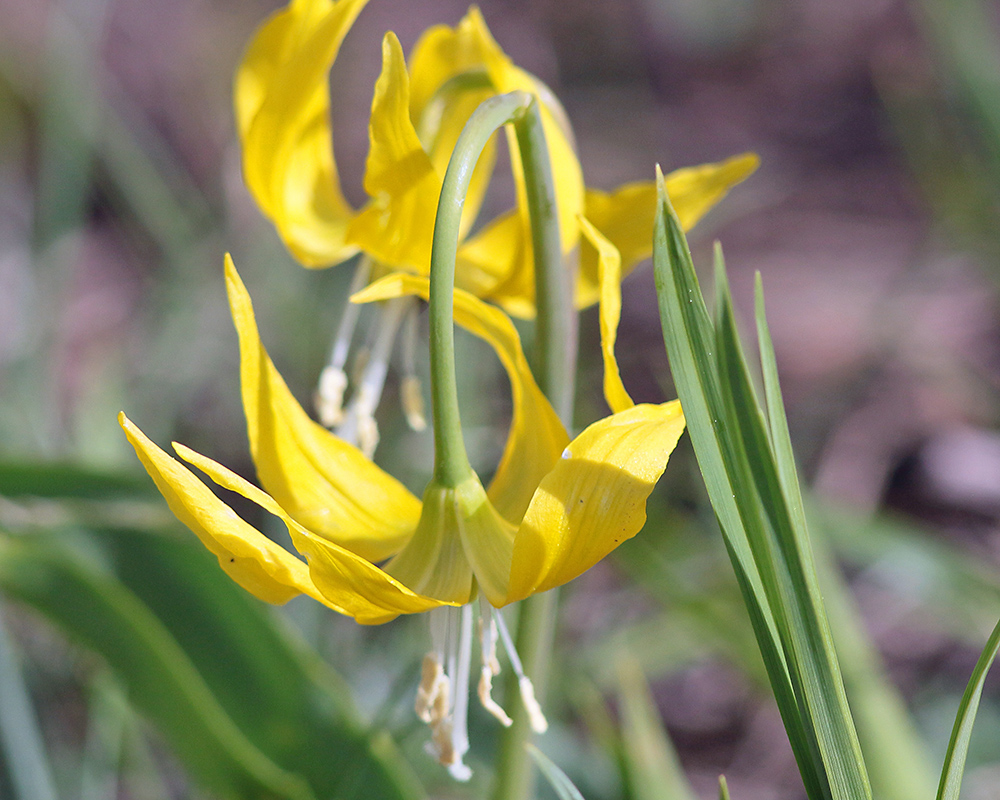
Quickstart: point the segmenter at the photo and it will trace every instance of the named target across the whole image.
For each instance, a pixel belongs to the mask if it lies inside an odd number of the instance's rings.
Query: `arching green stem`
[[[513,123],[525,182],[535,273],[536,322],[534,372],[539,385],[567,427],[572,425],[576,347],[576,330],[572,291],[572,274],[564,268],[553,177],[537,100],[523,91],[489,98],[473,113],[458,139],[445,176],[434,229],[430,282],[430,336],[435,449],[435,482],[445,486],[456,486],[471,474],[460,425],[454,357],[453,290],[461,214],[473,171],[490,136],[504,124]],[[542,689],[553,637],[557,596],[553,590],[523,602],[516,644],[527,673]],[[531,794],[532,766],[524,745],[530,735],[530,726],[521,703],[509,702],[514,722],[504,735],[495,790],[496,800],[523,800]],[[516,681],[508,682],[506,697],[513,699],[518,693]]]
[[[533,369],[537,382],[568,429],[572,428],[577,344],[576,316],[573,298],[573,272],[564,265],[551,167],[540,116],[528,113],[515,128],[523,167],[528,200],[534,260],[536,315]],[[538,698],[543,701],[555,631],[555,623],[558,605],[558,590],[552,590],[521,601],[515,644],[525,671],[533,680]],[[494,800],[524,800],[533,796],[534,766],[525,745],[531,735],[530,721],[522,704],[509,702],[513,724],[502,735]],[[505,686],[505,698],[517,697],[517,681],[509,674]]]
[[[440,486],[455,487],[472,475],[462,435],[457,393],[454,347],[453,292],[461,216],[472,175],[479,158],[489,139],[497,129],[520,118],[533,103],[533,98],[525,92],[514,92],[485,100],[471,116],[457,141],[444,178],[434,229],[430,273],[430,346],[431,388],[435,442],[435,480]]]

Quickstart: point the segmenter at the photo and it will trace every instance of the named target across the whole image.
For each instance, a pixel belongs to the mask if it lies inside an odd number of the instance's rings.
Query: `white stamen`
[[[404,297],[387,301],[380,308],[377,323],[377,334],[362,374],[357,380],[359,386],[344,418],[337,430],[337,435],[348,441],[356,441],[367,457],[372,458],[378,442],[378,431],[374,416],[383,390],[393,343],[403,316],[413,302],[412,298]]]
[[[420,380],[414,375],[405,375],[402,380],[401,387],[401,400],[407,423],[412,430],[419,432],[425,430],[427,426]]]
[[[472,607],[466,604],[461,609],[443,608],[431,613],[431,632],[434,651],[424,658],[420,685],[415,706],[418,716],[430,726],[432,736],[427,748],[457,781],[467,781],[472,775],[471,769],[462,761],[469,748],[467,720],[472,641]]]
[[[357,433],[358,445],[365,457],[372,460],[380,438],[377,423],[371,414],[366,414],[362,416],[360,412],[357,422]]]
[[[522,701],[529,716],[530,725],[533,731],[538,734],[545,733],[548,727],[547,721],[535,696],[532,682],[526,675],[520,675],[518,682]]]
[[[371,355],[371,348],[367,342],[356,349],[352,366],[350,380],[354,383],[360,383],[367,368]]]
[[[361,306],[348,302],[341,318],[333,344],[329,361],[321,374],[315,398],[315,403],[320,421],[325,427],[332,427],[340,423],[343,417],[342,403],[348,380],[344,369],[359,316]],[[349,291],[349,296],[360,290],[367,283],[371,270],[371,260],[363,256],[359,261],[354,273]]]
[[[456,760],[449,765],[449,770],[455,779],[465,781],[471,777],[471,771],[461,760],[469,748],[468,727],[468,708],[471,662],[473,615],[471,603],[461,607],[460,633],[458,637],[457,670],[454,677],[456,687],[452,717],[452,742],[453,752]]]
[[[348,384],[347,374],[342,369],[329,364],[321,372],[317,391],[314,400],[320,422],[324,426],[329,428],[338,425],[343,419],[343,397]]]
[[[430,724],[434,718],[437,705],[441,696],[447,697],[449,691],[448,680],[444,673],[440,660],[434,652],[425,655],[422,663],[420,684],[418,688],[415,704],[415,711],[419,719],[426,723]]]
[[[514,646],[513,641],[499,611],[494,608],[493,616],[496,621],[501,640],[503,644],[512,668],[517,676],[522,702],[528,714],[532,730],[536,733],[542,734],[547,730],[548,724],[541,709],[540,705],[535,697],[533,685],[528,677],[524,673],[522,664]]]
[[[487,666],[483,666],[481,670],[480,680],[478,686],[478,695],[480,702],[484,709],[498,720],[504,727],[508,727],[512,724],[512,720],[502,707],[491,697],[492,685],[492,680],[495,673]]]
[[[500,665],[496,654],[497,632],[497,627],[492,614],[492,609],[485,599],[481,597],[479,623],[481,647],[481,673],[477,691],[480,702],[484,709],[492,715],[507,728],[512,724],[512,720],[506,712],[491,696],[493,677],[500,673]]]

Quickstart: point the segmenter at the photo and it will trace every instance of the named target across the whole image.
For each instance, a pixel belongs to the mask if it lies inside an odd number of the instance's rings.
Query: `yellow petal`
[[[611,193],[587,189],[585,217],[612,242],[621,254],[623,276],[628,274],[638,263],[651,255],[653,222],[657,194],[655,182],[649,181],[623,185]],[[721,162],[676,170],[665,177],[666,190],[685,230],[689,230],[736,185],[749,176],[757,167],[759,160],[755,154],[744,154]],[[586,307],[599,300],[600,286],[596,254],[591,251],[582,254],[576,300],[578,307]]]
[[[270,540],[243,520],[189,471],[149,440],[124,414],[119,414],[119,421],[138,456],[176,517],[194,532],[210,552],[216,556],[222,569],[243,588],[266,602],[281,604],[301,593],[323,600],[311,580],[306,564]]]
[[[346,549],[313,534],[298,523],[268,495],[222,465],[183,446],[175,444],[175,448],[181,457],[201,470],[217,484],[246,498],[282,520],[286,524],[295,546],[309,560],[309,574],[316,598],[343,614],[348,615],[365,624],[381,624],[401,614],[422,612],[441,605],[441,601],[415,593],[371,563]]]
[[[593,423],[569,445],[560,461],[542,481],[517,532],[514,543],[508,603],[560,585],[580,575],[624,541],[635,535],[645,522],[645,502],[665,468],[669,456],[683,431],[684,421],[678,400],[660,405],[640,405]]]
[[[495,93],[486,75],[482,56],[471,21],[466,17],[454,29],[443,25],[434,26],[423,33],[412,51],[410,59],[410,117],[438,175],[444,175],[458,138],[468,119],[478,106]],[[462,214],[460,237],[466,236],[476,218],[493,172],[496,158],[495,136],[483,151],[473,173]]]
[[[584,192],[582,170],[562,118],[562,111],[549,88],[537,78],[514,65],[492,37],[479,10],[475,7],[470,10],[468,17],[478,37],[488,74],[497,92],[502,93],[520,90],[533,94],[538,98],[544,132],[553,174],[563,250],[567,252],[575,247],[578,236],[577,217],[583,210]],[[523,193],[523,170],[519,162],[519,153],[515,142],[510,138],[512,168],[519,195],[519,206],[524,210]]]
[[[496,218],[459,247],[456,266],[456,285],[480,298],[492,301],[502,306],[511,315],[525,320],[535,315],[533,266],[528,269],[524,265],[531,262],[532,254],[530,236],[525,236],[523,216],[515,209]]]
[[[502,458],[487,492],[490,500],[501,515],[514,524],[519,522],[539,481],[557,461],[568,440],[568,435],[548,401],[537,386],[521,347],[519,336],[509,318],[498,309],[487,305],[468,293],[456,289],[454,296],[454,321],[493,346],[507,372],[512,387],[513,407],[511,426]],[[368,302],[411,294],[428,297],[428,280],[396,273],[381,279],[353,297],[354,302]]]
[[[357,248],[345,242],[346,225],[354,212],[343,196],[334,159],[330,125],[328,75],[344,37],[367,0],[295,0],[261,25],[248,47],[236,75],[234,99],[246,184],[265,215],[272,220],[289,249],[305,266],[316,267],[337,263],[355,254]]]
[[[359,451],[311,420],[289,391],[261,343],[250,298],[228,255],[226,259],[226,280],[232,314],[240,341],[242,398],[247,420],[250,446],[260,483],[279,505],[303,526],[373,562],[383,560],[399,550],[414,531],[420,512],[420,502],[397,481],[372,463]]]
[[[478,586],[488,601],[495,606],[501,605],[507,596],[515,529],[515,525],[505,519],[489,499],[477,477],[461,486],[456,490],[462,493],[462,509],[465,514],[459,532],[464,551],[475,575]]]
[[[421,143],[410,117],[409,80],[401,47],[395,35],[390,32],[383,39],[383,67],[375,89],[369,126],[370,150],[366,164],[365,187],[372,199],[348,226],[348,240],[379,261],[423,274],[428,272],[435,215],[441,189],[441,181]]]
[[[580,222],[583,234],[597,252],[598,258],[601,298],[599,319],[604,370],[603,387],[606,401],[613,414],[625,410],[635,405],[622,382],[614,352],[618,326],[621,313],[621,262],[619,253],[612,243],[591,225],[585,218],[581,217]]]
[[[496,220],[462,248],[459,255],[457,283],[500,305],[511,315],[526,318],[534,315],[534,265],[522,164],[513,131],[508,128],[507,137],[517,197],[517,208]],[[567,254],[576,247],[579,236],[577,217],[583,211],[584,189],[582,172],[563,110],[551,90],[538,79],[513,64],[493,39],[478,9],[473,8],[466,17],[476,34],[490,80],[499,94],[521,89],[537,96],[554,182],[562,251]]]

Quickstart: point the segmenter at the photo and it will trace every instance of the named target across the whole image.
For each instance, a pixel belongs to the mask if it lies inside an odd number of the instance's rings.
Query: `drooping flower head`
[[[307,267],[326,267],[362,253],[355,279],[355,290],[391,270],[427,275],[434,215],[445,169],[456,141],[471,113],[487,98],[519,89],[537,97],[554,181],[562,252],[575,280],[574,297],[580,308],[599,299],[597,265],[591,249],[583,248],[578,270],[570,267],[580,242],[580,216],[586,217],[623,255],[621,275],[649,256],[656,187],[651,181],[628,184],[610,193],[585,188],[569,122],[556,96],[542,81],[513,64],[492,37],[480,12],[474,6],[456,26],[435,25],[422,34],[406,61],[396,36],[389,32],[382,42],[382,68],[372,99],[364,188],[369,199],[356,209],[344,198],[335,161],[328,79],[343,40],[368,0],[293,0],[262,23],[248,47],[235,79],[235,107],[247,187],[295,257]],[[507,132],[516,199],[516,207],[479,226],[476,222],[496,160],[495,142],[487,146],[474,172],[463,212],[455,284],[521,318],[535,314],[534,266],[523,169],[509,126]],[[401,301],[381,310],[375,347],[362,358],[365,363],[346,413],[343,406],[356,313],[348,312],[331,349],[330,363],[321,375],[316,400],[320,420],[372,456],[379,438],[374,418],[386,371],[386,361],[399,326],[412,323],[411,305]],[[666,185],[685,226],[689,227],[756,167],[756,156],[744,155],[716,164],[680,170],[667,177]],[[418,430],[425,420],[411,357],[404,358],[403,403],[409,423]]]
[[[342,194],[334,156],[328,77],[343,39],[368,0],[293,0],[261,25],[248,47],[235,82],[235,103],[246,183],[266,216],[271,219],[291,252],[307,267],[324,267],[342,262],[360,250],[387,267],[426,275],[434,210],[450,153],[469,115],[486,98],[520,89],[538,97],[554,177],[563,252],[576,250],[580,237],[579,217],[583,215],[621,252],[623,274],[650,255],[656,187],[651,180],[627,184],[610,193],[585,188],[569,122],[556,96],[541,80],[513,64],[492,37],[479,10],[473,6],[457,26],[434,25],[421,36],[406,63],[397,38],[390,32],[383,41],[383,66],[373,96],[364,187],[370,199],[355,210]],[[457,286],[503,306],[513,316],[530,317],[534,312],[534,279],[524,182],[516,146],[510,149],[517,204],[466,239],[458,255]],[[757,157],[747,154],[726,161],[677,171],[666,177],[666,187],[686,229],[756,168]],[[483,154],[471,186],[463,219],[463,237],[472,230],[494,167],[495,153],[492,147]],[[598,300],[596,260],[584,257],[576,297],[581,308]]]
[[[641,529],[646,502],[685,426],[678,402],[635,405],[622,384],[614,357],[621,275],[646,256],[657,187],[637,183],[608,194],[585,190],[565,118],[551,91],[504,56],[475,8],[454,29],[441,26],[424,33],[407,64],[395,35],[386,34],[369,126],[370,146],[364,181],[369,200],[354,209],[340,192],[328,115],[327,72],[364,0],[294,0],[260,27],[237,77],[236,104],[247,184],[294,254],[308,266],[325,266],[364,252],[355,280],[355,302],[380,304],[385,323],[373,348],[376,379],[360,381],[354,427],[338,436],[310,419],[280,377],[261,343],[248,293],[227,256],[227,289],[240,344],[242,398],[260,489],[207,457],[175,443],[180,462],[160,449],[123,415],[122,427],[174,513],[195,532],[233,580],[263,600],[280,604],[301,593],[365,624],[381,624],[399,615],[432,611],[433,651],[424,662],[417,713],[432,726],[433,749],[458,779],[468,777],[466,715],[475,601],[481,607],[479,700],[506,725],[511,721],[490,695],[498,642],[505,645],[536,731],[546,725],[497,608],[571,581]],[[462,247],[450,251],[458,288],[434,292],[451,300],[442,316],[450,340],[453,321],[492,345],[508,375],[514,400],[510,433],[494,477],[485,488],[464,456],[434,478],[419,499],[369,460],[375,439],[362,426],[374,410],[394,332],[417,297],[428,300],[432,242],[443,174],[466,120],[484,100],[500,94],[536,108],[553,177],[557,257],[581,251],[575,303],[600,302],[606,398],[613,413],[571,439],[531,375],[516,330],[503,310],[529,317],[535,313],[534,263],[524,167],[517,147],[510,147],[518,205],[476,231],[473,226],[495,163],[491,143],[479,159],[452,220]],[[754,157],[673,173],[665,184],[690,225],[756,165]],[[243,520],[182,462],[283,520],[295,552],[281,548]],[[456,410],[451,434],[461,443]]]
[[[499,356],[512,386],[513,414],[507,444],[493,480],[485,489],[475,475],[447,490],[432,483],[421,501],[349,444],[311,420],[292,395],[261,344],[248,293],[228,258],[226,273],[231,308],[240,341],[241,385],[252,455],[264,492],[213,460],[175,443],[176,454],[222,487],[238,493],[283,521],[300,556],[281,548],[242,519],[187,468],[155,445],[123,414],[120,423],[175,515],[197,534],[231,578],[264,601],[280,604],[302,593],[364,624],[381,624],[401,614],[417,613],[445,606],[461,607],[482,596],[488,608],[497,608],[572,580],[639,531],[645,519],[645,503],[685,425],[679,404],[623,406],[619,412],[591,425],[572,441],[532,377],[514,327],[504,313],[459,290],[455,290],[455,322],[488,342]],[[396,273],[377,282],[355,299],[365,302],[427,293],[427,279]],[[439,718],[440,757],[462,776],[464,746],[455,744],[453,715]],[[488,609],[484,625],[484,669],[495,663],[496,636],[489,633],[502,620]],[[471,616],[465,611],[461,619],[438,638],[456,648],[471,635]],[[431,667],[425,694],[440,682]],[[483,704],[493,710],[487,684]]]

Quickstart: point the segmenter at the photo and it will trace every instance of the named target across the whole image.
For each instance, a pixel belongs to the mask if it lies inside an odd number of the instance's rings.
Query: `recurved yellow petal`
[[[119,421],[135,451],[176,517],[193,531],[209,551],[217,557],[222,568],[237,584],[268,603],[281,604],[302,592],[326,603],[313,584],[306,564],[270,540],[243,520],[188,470],[152,442],[122,412]]]
[[[524,319],[532,318],[535,314],[533,265],[528,268],[532,258],[530,236],[525,235],[523,218],[517,208],[497,217],[460,245],[456,266],[456,285],[478,297],[495,302],[503,307],[512,316]]]
[[[517,197],[517,208],[498,218],[464,245],[459,252],[457,282],[480,296],[499,304],[511,315],[526,318],[534,316],[534,265],[522,164],[513,131],[507,130],[508,142]],[[473,7],[466,18],[475,34],[491,83],[499,94],[521,89],[537,96],[554,181],[562,250],[566,254],[576,247],[579,237],[577,217],[582,211],[584,200],[583,176],[565,114],[551,90],[538,79],[513,64],[493,39],[479,11]]]
[[[414,530],[420,515],[420,503],[404,486],[365,458],[361,452],[312,421],[293,397],[261,343],[249,295],[228,255],[226,259],[226,280],[230,306],[240,342],[242,399],[247,419],[250,446],[260,483],[285,511],[305,527],[371,561],[381,561],[400,550]]]
[[[348,240],[378,261],[424,274],[428,272],[435,215],[441,189],[441,181],[421,143],[410,117],[409,79],[401,47],[395,35],[390,32],[383,39],[383,68],[376,85],[369,128],[370,147],[364,182],[371,200],[348,226]]]
[[[502,458],[487,493],[490,500],[501,515],[513,524],[519,523],[538,483],[557,461],[568,440],[568,435],[548,401],[536,384],[522,349],[517,332],[510,320],[503,312],[482,302],[467,292],[454,290],[454,321],[493,346],[507,372],[512,387],[513,407],[511,426]],[[428,280],[398,273],[381,279],[353,297],[354,302],[368,302],[411,294],[428,298]]]
[[[612,243],[591,225],[585,218],[581,217],[580,222],[583,234],[597,252],[600,287],[600,310],[599,318],[604,371],[603,389],[610,410],[615,413],[631,408],[634,404],[621,379],[614,351],[621,312],[621,262],[619,253]]]
[[[623,277],[652,253],[652,231],[657,193],[655,181],[628,183],[609,193],[591,189],[586,192],[585,217],[611,241],[620,253]],[[721,162],[676,170],[665,177],[665,188],[685,230],[689,230],[736,185],[749,176],[757,167],[759,160],[755,154],[743,154]],[[577,287],[577,306],[583,308],[599,300],[600,285],[596,252],[581,253],[580,276]]]
[[[354,212],[342,194],[334,157],[330,122],[328,72],[339,51],[342,40],[367,0],[294,0],[263,23],[249,45],[236,75],[234,96],[237,125],[242,145],[243,167],[246,184],[265,215],[272,220],[292,254],[306,266],[319,267],[335,264],[354,254],[358,248],[345,242],[346,225]]]
[[[566,449],[563,456],[538,487],[515,537],[510,578],[510,589],[505,602],[512,602],[566,583],[594,565],[620,544],[635,535],[645,522],[645,504],[685,426],[678,400],[660,405],[642,404],[589,425]]]
[[[381,624],[401,614],[421,612],[442,605],[441,601],[417,594],[363,558],[305,529],[269,496],[258,488],[222,465],[181,445],[175,444],[175,448],[181,457],[201,470],[217,484],[246,498],[282,520],[288,529],[295,547],[306,556],[309,562],[308,572],[315,597],[342,614],[348,615],[365,624]]]
[[[410,117],[438,175],[443,176],[458,138],[469,117],[480,104],[495,93],[487,75],[471,21],[467,15],[454,29],[443,25],[434,26],[423,33],[412,51],[409,61],[410,87]],[[462,214],[460,236],[465,236],[476,218],[494,169],[496,150],[494,137],[484,150],[473,173]]]
[[[538,79],[514,64],[492,37],[479,10],[473,6],[468,15],[479,42],[487,72],[497,92],[504,93],[519,90],[528,92],[538,97],[542,121],[553,174],[563,250],[567,252],[575,247],[578,235],[577,215],[583,212],[584,188],[582,171],[566,126],[562,110],[550,89]],[[519,207],[525,210],[523,172],[516,143],[509,137],[513,173],[519,196]]]

